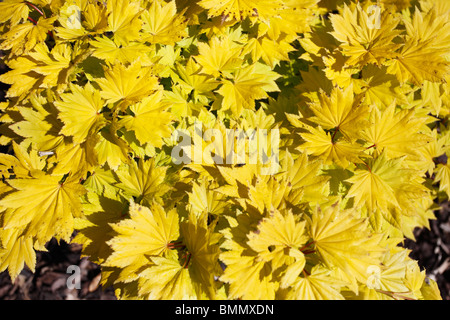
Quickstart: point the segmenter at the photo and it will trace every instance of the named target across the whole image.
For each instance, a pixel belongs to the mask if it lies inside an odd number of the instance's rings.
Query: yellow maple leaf
[[[408,202],[425,197],[427,193],[426,188],[422,185],[422,181],[414,176],[418,174],[415,170],[409,169],[404,164],[405,157],[389,159],[384,151],[377,158],[369,160],[367,164],[361,166],[356,170],[354,175],[345,181],[352,183],[352,185],[348,192],[347,197],[354,197],[355,207],[366,206],[368,215],[375,230],[380,230],[384,221],[401,230],[403,223],[403,215],[412,215],[416,214],[414,208],[410,208]]]
[[[233,251],[229,251],[220,253],[220,258],[227,266],[220,280],[229,284],[229,288],[228,297],[232,299],[240,298],[246,300],[274,299],[277,287],[277,283],[272,281],[273,273],[272,275],[270,264],[263,261],[256,261],[254,256],[243,256]]]
[[[160,257],[151,257],[151,261],[154,265],[146,269],[140,273],[141,285],[140,283],[139,293],[143,296],[153,300],[157,299],[164,300],[170,299],[189,300],[199,298],[196,294],[195,288],[188,269],[183,267],[177,260]]]
[[[216,215],[222,214],[228,205],[226,198],[224,195],[214,190],[214,183],[208,183],[206,179],[204,179],[199,183],[193,181],[192,187],[192,191],[188,192],[189,200],[189,204],[188,204],[190,211],[199,214],[206,212],[212,215]]]
[[[340,292],[340,288],[344,287],[344,283],[331,275],[331,271],[321,266],[318,265],[313,267],[309,276],[303,277],[298,277],[290,290],[283,294],[284,299],[301,300],[344,300],[343,296]]]
[[[168,185],[165,184],[165,178],[167,167],[156,166],[154,158],[146,161],[140,159],[137,163],[133,161],[129,165],[125,164],[122,165],[115,171],[119,179],[119,183],[115,185],[122,190],[127,198],[132,197],[130,196],[136,197],[136,202],[145,205],[149,205],[154,201],[161,201],[161,197],[170,189]]]
[[[117,135],[117,129],[114,123],[106,127],[101,130],[98,136],[98,141],[95,146],[94,149],[97,155],[97,160],[99,165],[103,165],[107,163],[111,169],[116,170],[121,164],[125,164],[129,163],[129,156],[130,148],[127,144],[122,138]]]
[[[5,153],[0,154],[0,175],[4,178],[8,179],[14,176],[17,178],[30,178],[30,173],[36,170],[43,170],[45,166],[45,162],[43,158],[39,157],[39,153],[34,150],[31,150],[30,146],[25,142],[18,144],[13,141],[12,144],[14,155],[4,154]]]
[[[112,0],[107,1],[108,22],[108,27],[107,31],[110,31],[114,33],[114,39],[120,44],[126,44],[130,41],[137,40],[139,37],[139,32],[142,26],[142,22],[139,18],[143,10],[142,9],[138,1]]]
[[[420,156],[417,149],[425,145],[431,139],[421,127],[428,121],[426,117],[419,116],[415,116],[415,109],[407,109],[396,111],[396,105],[394,100],[385,110],[381,111],[377,108],[372,108],[370,120],[372,125],[362,130],[361,135],[367,142],[367,147],[371,146],[375,148],[376,153],[379,154],[384,150],[389,157],[400,157],[406,155],[413,160],[417,160]]]
[[[406,86],[402,86],[395,76],[387,73],[386,67],[378,67],[374,65],[368,65],[361,70],[361,77],[360,81],[356,81],[356,85],[354,87],[355,93],[359,94],[360,93],[364,94],[363,104],[368,105],[375,105],[382,110],[389,106],[394,100],[400,105],[408,104],[406,94],[410,92],[410,88]]]
[[[269,217],[262,219],[258,226],[257,230],[248,234],[249,239],[247,243],[251,249],[258,253],[258,260],[267,261],[271,261],[274,270],[279,268],[290,259],[292,258],[289,250],[299,250],[306,242],[309,238],[305,231],[305,221],[299,221],[299,217],[293,215],[291,211],[283,213],[275,209]],[[298,255],[294,255],[296,261],[306,261],[303,255],[300,251]],[[302,271],[302,268],[297,268],[298,274]]]
[[[258,38],[250,38],[244,46],[243,50],[243,54],[250,53],[253,61],[258,61],[261,59],[272,68],[279,64],[280,61],[289,61],[289,55],[287,54],[295,49],[288,42],[281,39],[279,41],[271,39],[267,36],[262,36]]]
[[[385,250],[380,243],[381,239],[380,235],[374,234],[367,228],[369,220],[358,218],[354,209],[344,210],[340,210],[338,203],[330,207],[318,208],[313,214],[311,219],[310,230],[311,237],[314,242],[314,247],[322,258],[325,264],[330,268],[337,267],[341,269],[347,276],[353,287],[357,281],[365,282],[366,278],[365,274],[367,269],[370,265],[378,265]]]
[[[393,60],[385,62],[388,67],[387,72],[395,75],[401,83],[410,82],[416,85],[421,86],[425,80],[433,82],[444,82],[445,77],[450,73],[450,63],[446,58],[450,53],[450,49],[448,45],[450,38],[450,32],[448,32],[448,19],[444,15],[438,16],[435,10],[431,10],[424,15],[420,10],[416,10],[410,22],[405,20],[406,33],[403,45]]]
[[[317,128],[311,127],[308,130],[309,132],[299,134],[305,141],[305,143],[301,144],[297,149],[309,155],[312,155],[323,161],[324,164],[332,164],[334,163],[346,169],[351,163],[357,163],[362,161],[358,158],[363,153],[364,147],[358,143],[349,141],[344,138],[335,139],[334,134],[325,132],[319,125]]]
[[[269,69],[271,68],[260,63],[256,63],[237,70],[236,72],[230,80],[222,80],[222,85],[216,92],[220,94],[223,98],[221,107],[224,111],[230,109],[235,116],[239,116],[244,108],[253,110],[255,107],[255,100],[268,97],[267,92],[280,91],[275,81],[280,76]]]
[[[288,183],[292,185],[292,190],[302,190],[303,194],[302,203],[303,201],[311,203],[316,202],[321,202],[329,192],[328,177],[319,175],[322,165],[322,161],[314,161],[310,159],[306,153],[301,153],[295,160],[290,153],[286,153],[286,155],[281,162],[281,170],[286,175]]]
[[[167,105],[162,102],[164,93],[161,89],[154,93],[142,99],[143,100],[129,107],[132,115],[124,115],[118,124],[125,127],[128,130],[134,131],[136,137],[142,145],[148,143],[155,147],[161,148],[163,142],[163,138],[169,137],[171,133],[170,127],[169,126],[173,119],[173,116],[167,110]]]
[[[439,183],[439,191],[444,191],[450,199],[450,166],[447,164],[438,164],[435,169],[436,175],[434,179],[434,183]]]
[[[283,2],[279,0],[273,1],[266,0],[262,1],[250,0],[227,0],[218,2],[213,0],[202,0],[197,4],[208,10],[208,15],[211,17],[223,15],[226,20],[232,20],[234,19],[240,21],[248,17],[257,17],[263,20],[267,20],[270,17],[276,14],[277,9],[281,9],[283,6]]]
[[[92,55],[97,58],[102,59],[109,63],[114,64],[118,61],[124,65],[131,63],[137,59],[145,56],[145,54],[151,52],[152,48],[139,42],[134,42],[130,41],[125,45],[118,45],[115,41],[104,36],[100,36],[93,39],[89,42],[93,49],[94,49]]]
[[[23,236],[21,228],[2,229],[0,232],[0,241],[2,244],[2,248],[0,248],[0,273],[7,269],[12,281],[14,282],[16,278],[23,269],[25,264],[33,273],[35,270],[36,258],[36,254],[34,249],[33,238]]]
[[[124,109],[131,103],[138,102],[142,99],[160,88],[157,77],[153,75],[153,72],[151,67],[142,66],[139,60],[134,60],[136,61],[127,67],[121,64],[116,64],[110,68],[105,68],[105,78],[99,78],[95,79],[98,84],[101,88],[101,97],[105,99],[107,104],[118,102],[120,101],[120,107]]]
[[[440,53],[427,45],[429,43],[421,43],[416,40],[411,39],[402,47],[397,57],[385,64],[388,66],[387,72],[396,76],[398,80],[402,83],[410,82],[416,85],[422,85],[425,80],[436,82],[442,82],[445,77],[449,72],[449,63]]]
[[[236,67],[241,65],[243,61],[240,55],[242,47],[228,37],[223,37],[215,36],[210,39],[208,43],[200,42],[198,44],[199,55],[193,57],[202,67],[201,73],[204,73],[212,76],[215,78],[221,75],[230,76],[232,71],[234,71]]]
[[[106,31],[108,27],[108,15],[106,6],[97,5],[83,0],[76,0],[71,2],[65,2],[61,9],[60,7],[58,20],[61,26],[55,28],[58,37],[67,40],[73,40],[82,39],[90,35],[96,35]]]
[[[88,135],[86,140],[81,143],[75,143],[69,139],[66,139],[54,149],[50,151],[51,155],[48,159],[48,162],[53,164],[52,173],[61,175],[69,173],[73,170],[73,163],[77,163],[77,167],[75,171],[81,177],[86,177],[87,173],[95,168],[98,164],[97,158],[95,153],[93,150],[98,141],[98,135]]]
[[[27,20],[29,13],[29,8],[26,2],[13,0],[8,0],[0,2],[0,24],[10,20],[11,25],[16,25],[23,20]]]
[[[178,213],[174,210],[166,212],[162,206],[156,203],[152,203],[149,207],[139,205],[131,201],[129,209],[130,218],[111,225],[117,235],[107,242],[113,250],[113,252],[104,264],[105,266],[126,267],[132,265],[136,270],[149,262],[147,256],[166,256],[170,249],[168,245],[173,241],[178,239],[179,235]]]
[[[94,134],[104,125],[106,121],[101,113],[104,103],[100,96],[100,92],[93,87],[89,82],[83,88],[77,85],[71,85],[70,88],[71,93],[66,93],[61,95],[62,101],[56,101],[55,104],[59,111],[59,115],[58,116],[64,124],[64,125],[60,133],[66,136],[73,136],[73,143],[83,143],[89,135]]]
[[[27,53],[35,47],[37,43],[43,43],[46,39],[49,31],[53,30],[53,23],[57,17],[52,17],[47,19],[40,17],[36,24],[28,22],[21,24],[15,25],[7,32],[2,35],[3,42],[0,45],[0,50],[11,50],[12,54],[17,55],[21,55]]]
[[[212,76],[202,73],[201,72],[202,68],[192,57],[187,61],[185,66],[178,64],[175,67],[176,72],[179,77],[180,78],[176,80],[187,93],[191,93],[193,90],[193,98],[195,99],[202,95],[211,96],[211,92],[218,86],[219,82],[215,80]]]
[[[33,178],[23,179],[11,179],[6,182],[16,190],[0,200],[0,206],[11,209],[7,210],[3,218],[5,228],[16,228],[21,227],[25,228],[23,234],[26,237],[33,237],[39,243],[43,245],[53,237],[67,241],[69,241],[73,231],[74,218],[82,216],[80,196],[85,193],[85,189],[79,184],[79,176],[73,174],[63,179],[63,176],[52,176],[39,171],[33,171]]]
[[[159,0],[151,3],[150,8],[142,13],[141,18],[143,23],[142,28],[143,39],[152,43],[168,44],[172,45],[188,35],[186,31],[186,25],[187,19],[184,17],[183,12],[177,13],[176,2],[173,0],[167,3]]]
[[[345,62],[349,65],[363,66],[370,63],[379,64],[395,54],[395,50],[401,46],[392,41],[396,37],[402,32],[396,28],[400,21],[399,17],[392,14],[387,10],[382,10],[380,14],[380,21],[378,25],[374,25],[367,11],[358,3],[353,9],[345,4],[342,15],[335,14],[330,17],[334,30],[331,34],[341,42],[340,46],[344,55],[350,58]]]
[[[14,132],[30,141],[31,141],[33,148],[42,152],[50,152],[63,142],[64,137],[59,134],[62,126],[55,113],[52,105],[47,103],[45,99],[38,95],[32,94],[30,97],[30,101],[31,107],[19,107],[18,110],[23,118],[23,120],[15,122],[9,126]]]
[[[347,139],[354,140],[358,137],[358,132],[363,128],[368,126],[369,108],[365,106],[360,106],[360,98],[354,97],[354,93],[353,84],[343,90],[339,88],[334,88],[329,97],[324,91],[320,92],[319,101],[309,104],[309,105],[315,116],[307,119],[316,123],[326,130],[333,129],[337,130],[343,134]]]

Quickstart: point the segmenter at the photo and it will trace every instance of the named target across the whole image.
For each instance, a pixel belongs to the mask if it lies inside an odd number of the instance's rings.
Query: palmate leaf
[[[303,193],[303,197],[302,201],[311,203],[322,202],[325,195],[329,193],[329,187],[328,183],[329,177],[320,175],[322,163],[321,161],[314,161],[310,159],[306,153],[303,153],[294,160],[291,154],[288,152],[282,162],[282,171],[285,171],[288,180],[294,190],[300,189]]]
[[[104,103],[100,96],[100,92],[94,89],[94,87],[89,83],[82,88],[76,85],[71,85],[70,87],[71,93],[63,94],[61,95],[62,101],[54,102],[60,112],[59,117],[64,124],[64,125],[60,133],[66,136],[73,136],[73,143],[81,143],[85,141],[88,135],[96,133],[106,122],[106,121],[101,113]]]
[[[353,9],[345,4],[342,15],[332,15],[331,20],[334,30],[331,34],[342,43],[340,46],[344,55],[350,58],[345,62],[349,65],[356,65],[363,66],[370,63],[378,64],[382,63],[385,59],[393,56],[396,49],[401,46],[392,40],[402,32],[396,29],[397,25],[400,21],[398,17],[392,14],[387,10],[381,11],[379,27],[371,26],[372,20],[365,9],[358,3]]]
[[[125,44],[139,38],[139,31],[142,25],[142,21],[138,18],[142,12],[139,2],[135,1],[115,0],[107,1],[108,23],[108,27],[107,31],[110,31],[114,33],[114,39],[120,44]]]
[[[334,163],[346,169],[351,163],[360,162],[359,156],[364,149],[360,144],[351,142],[343,138],[333,141],[333,134],[325,132],[320,126],[316,128],[311,127],[307,133],[302,133],[301,136],[306,142],[300,145],[297,149],[309,155],[311,155],[323,161],[324,164],[330,164]]]
[[[438,164],[435,169],[436,175],[434,181],[435,183],[439,183],[439,190],[442,191],[446,192],[449,197],[450,197],[450,168],[448,164]]]
[[[142,27],[144,39],[152,43],[169,44],[173,44],[177,42],[187,35],[186,28],[186,19],[183,14],[183,12],[177,13],[176,2],[172,1],[165,3],[161,1],[153,1],[151,4],[149,9],[143,12],[141,16],[143,23]]]
[[[30,11],[28,6],[26,3],[13,0],[9,0],[0,2],[0,23],[3,23],[9,20],[12,25],[16,25],[23,20],[27,20]]]
[[[155,147],[161,148],[163,143],[163,138],[167,138],[170,136],[171,132],[169,125],[174,118],[167,110],[168,106],[162,103],[164,92],[160,90],[142,99],[142,101],[129,107],[132,115],[127,115],[122,117],[118,124],[123,126],[128,130],[134,131],[136,137],[142,145],[148,143]]]
[[[278,74],[270,70],[271,69],[262,64],[257,63],[238,70],[231,80],[223,80],[222,85],[216,92],[220,94],[223,98],[221,107],[224,111],[230,109],[235,116],[239,115],[244,108],[253,110],[255,107],[255,100],[262,99],[268,97],[267,92],[280,91],[275,81],[279,76]]]
[[[98,136],[98,140],[94,148],[95,152],[96,152],[98,164],[100,165],[109,164],[107,165],[115,171],[121,165],[130,163],[129,155],[130,151],[130,147],[122,138],[118,136],[117,131],[117,123],[112,123],[112,124],[104,128],[100,131]]]
[[[135,60],[135,62],[128,67],[121,64],[116,64],[111,68],[105,68],[105,78],[99,78],[95,80],[101,88],[101,97],[105,99],[107,104],[118,102],[120,101],[124,109],[125,108],[132,103],[138,102],[142,99],[160,88],[158,80],[154,75],[151,67],[142,66],[139,60]]]
[[[222,15],[227,17],[229,19],[243,20],[250,16],[257,16],[263,20],[267,19],[276,14],[276,10],[283,7],[282,1],[271,1],[263,0],[265,1],[245,0],[228,0],[217,3],[216,1],[208,0],[200,0],[199,5],[208,10],[209,16],[218,16]]]
[[[430,41],[423,43],[411,38],[401,49],[397,57],[385,64],[388,66],[387,73],[394,74],[401,83],[405,83],[410,82],[416,85],[422,85],[425,80],[433,82],[442,82],[445,77],[449,72],[449,62],[437,51],[433,47],[429,46]]]
[[[407,104],[406,94],[410,92],[411,89],[406,86],[401,86],[400,83],[395,76],[387,73],[386,67],[382,67],[380,68],[374,65],[369,65],[361,70],[361,79],[355,88],[355,92],[364,94],[363,104],[368,105],[375,105],[382,110],[389,106],[395,100],[398,105]]]
[[[426,116],[414,116],[415,109],[397,111],[394,101],[389,107],[382,111],[377,108],[372,108],[370,119],[372,123],[371,127],[364,128],[361,132],[362,137],[367,141],[367,146],[373,146],[379,155],[383,150],[388,157],[399,157],[407,155],[410,160],[418,160],[418,148],[425,146],[430,139],[425,130],[422,129],[424,124],[429,120]]]
[[[259,224],[258,229],[248,235],[249,240],[247,243],[251,249],[258,253],[258,260],[267,261],[272,261],[272,266],[275,271],[280,267],[290,258],[288,249],[295,250],[299,250],[306,242],[309,239],[305,231],[305,221],[296,221],[296,217],[289,211],[283,214],[276,210],[268,218],[264,218]],[[294,256],[296,260],[305,261],[303,254],[299,252],[299,254]],[[299,267],[297,275],[303,270]]]
[[[162,257],[152,257],[151,261],[154,265],[140,273],[141,279],[140,294],[147,297],[150,299],[157,299],[166,300],[170,299],[185,300],[198,298],[195,293],[195,287],[190,277],[189,270],[183,267],[178,261]]]
[[[195,56],[194,58],[198,64],[202,65],[202,69],[200,72],[214,77],[214,78],[218,77],[222,74],[226,76],[230,76],[232,71],[237,67],[241,65],[243,61],[240,55],[242,47],[227,36],[219,37],[214,35],[208,43],[200,42],[198,44],[199,55]]]
[[[367,208],[374,230],[380,230],[384,220],[396,228],[401,229],[403,223],[402,215],[410,216],[414,214],[414,208],[410,208],[408,203],[427,196],[427,189],[423,186],[421,180],[415,178],[414,170],[405,167],[404,158],[387,159],[385,152],[374,160],[370,160],[368,164],[355,171],[355,175],[345,181],[353,183],[346,197],[354,197],[355,207],[359,207],[363,206]]]
[[[19,107],[18,110],[23,118],[23,121],[17,121],[9,126],[12,130],[20,136],[28,139],[32,144],[34,149],[41,151],[50,151],[54,149],[63,142],[64,137],[58,134],[62,128],[62,126],[56,115],[53,111],[53,107],[47,104],[45,99],[32,94],[30,97],[31,107]]]
[[[367,118],[369,114],[369,108],[364,106],[359,106],[361,98],[354,97],[353,85],[349,85],[346,89],[342,90],[338,88],[333,89],[329,97],[322,91],[319,97],[319,101],[315,103],[311,103],[310,107],[315,116],[308,119],[318,124],[324,129],[338,129],[347,139],[355,140],[358,136],[357,132],[369,125]]]
[[[53,237],[67,241],[69,241],[73,231],[75,217],[81,217],[81,204],[80,197],[85,193],[85,189],[78,183],[79,177],[72,174],[63,180],[63,176],[53,176],[46,174],[41,171],[32,171],[32,178],[24,179],[11,179],[6,182],[16,190],[8,194],[0,200],[0,206],[8,209],[3,213],[3,220],[4,228],[23,228],[23,234],[26,238],[31,237],[36,240],[39,244],[43,245]]]
[[[202,68],[192,57],[187,61],[185,66],[179,64],[175,66],[176,72],[180,79],[176,82],[180,83],[181,87],[190,93],[193,89],[194,95],[199,94],[210,95],[211,91],[212,91],[218,86],[219,82],[215,80],[212,76],[205,74],[201,74]]]
[[[154,200],[161,202],[161,197],[170,190],[170,186],[165,182],[167,167],[157,166],[154,158],[147,161],[139,160],[137,163],[133,161],[129,165],[123,164],[115,171],[119,181],[116,185],[124,194],[126,198],[135,197],[137,203],[145,205],[150,205]]]
[[[205,297],[213,300],[216,296],[215,283],[215,279],[221,275],[222,270],[219,264],[219,258],[220,250],[218,245],[223,235],[214,232],[215,222],[208,226],[208,213],[203,213],[199,215],[194,213],[190,213],[187,221],[180,222],[180,232],[183,243],[186,247],[186,256],[181,256],[183,267],[189,269],[189,273],[196,291],[197,297]]]
[[[448,20],[442,14],[440,17],[434,9],[424,14],[419,10],[416,10],[413,15],[411,21],[405,21],[405,25],[407,33],[405,37],[405,42],[395,59],[387,62],[388,68],[388,73],[394,74],[401,83],[410,82],[421,87],[425,80],[433,82],[444,82],[445,76],[449,74],[450,70],[450,65],[446,57],[450,52],[450,48],[449,44],[450,38],[450,33],[448,30]]]
[[[75,220],[75,227],[78,231],[71,243],[83,244],[82,253],[82,257],[88,257],[92,262],[101,264],[107,260],[112,253],[112,248],[108,245],[108,241],[112,239],[116,234],[112,228],[112,224],[119,223],[124,217],[128,210],[127,204],[122,202],[123,199],[116,193],[105,191],[105,196],[89,191],[82,200],[82,208],[84,216],[83,218]]]
[[[93,56],[103,60],[108,63],[114,64],[116,60],[125,65],[134,61],[139,58],[145,57],[145,54],[151,52],[152,48],[143,44],[139,42],[129,42],[125,45],[121,45],[117,44],[113,40],[108,38],[104,36],[99,36],[89,41],[93,49]]]
[[[88,172],[92,170],[98,165],[96,154],[93,152],[95,145],[97,142],[97,136],[91,135],[84,142],[80,144],[65,140],[65,141],[57,146],[52,152],[53,154],[48,158],[48,162],[55,164],[52,170],[52,174],[62,175],[70,173],[73,163],[77,163],[78,167],[77,166],[76,174],[80,176],[80,179],[85,178]]]
[[[190,211],[199,214],[206,212],[213,215],[217,215],[221,214],[227,209],[228,203],[226,200],[226,196],[214,190],[214,184],[208,183],[205,179],[198,183],[193,181],[192,187],[192,191],[188,192],[189,200],[189,204],[188,206]]]
[[[101,6],[81,0],[64,3],[60,10],[58,20],[60,26],[55,28],[58,37],[67,40],[73,40],[82,39],[89,35],[96,35],[105,32],[108,27],[107,16],[107,11],[105,6]],[[78,7],[74,7],[75,4]]]
[[[149,207],[142,206],[131,202],[129,210],[130,218],[113,225],[112,226],[117,235],[108,242],[113,251],[104,265],[116,267],[131,267],[135,270],[149,263],[147,256],[155,256],[159,257],[166,256],[169,250],[168,244],[172,241],[178,240],[179,234],[179,225],[177,212],[173,210],[166,212],[161,205],[154,203]]]
[[[53,30],[53,23],[56,19],[56,17],[52,17],[47,19],[40,17],[36,24],[29,22],[13,26],[8,32],[2,35],[3,42],[1,43],[0,48],[2,50],[10,50],[15,55],[20,55],[24,53],[27,53],[34,48],[37,43],[43,43],[46,39],[49,31]]]
[[[7,154],[0,154],[0,174],[3,178],[8,179],[13,177],[20,178],[28,178],[31,176],[31,172],[43,170],[45,166],[45,162],[43,160],[39,155],[38,152],[29,151],[30,149],[25,142],[19,145],[13,141],[12,145],[14,152],[14,156]]]
[[[34,248],[33,238],[21,235],[23,231],[19,228],[12,228],[8,229],[2,229],[0,232],[0,241],[2,245],[0,249],[0,273],[8,269],[9,274],[13,282],[22,270],[25,264],[33,272],[35,271],[36,255]]]
[[[340,292],[340,288],[344,286],[344,283],[338,279],[334,278],[330,275],[331,271],[323,267],[317,266],[312,269],[311,275],[304,277],[298,277],[296,281],[293,285],[293,289],[287,292],[286,296],[281,296],[287,299],[298,300],[343,300],[344,298]]]
[[[257,61],[261,59],[268,65],[273,68],[281,61],[288,61],[289,57],[288,53],[294,50],[294,49],[288,42],[284,41],[279,42],[269,38],[266,35],[257,39],[253,38],[248,41],[244,48],[245,53],[250,53],[253,61]]]
[[[368,220],[359,218],[355,215],[355,210],[351,210],[341,211],[336,203],[334,206],[326,208],[323,210],[319,208],[313,215],[311,219],[310,232],[315,248],[323,259],[325,265],[332,269],[335,266],[341,269],[344,273],[348,275],[348,279],[354,288],[356,281],[364,282],[365,278],[362,276],[370,265],[375,265],[379,264],[382,254],[385,250],[380,243],[381,239],[381,235],[374,234],[367,228]]]

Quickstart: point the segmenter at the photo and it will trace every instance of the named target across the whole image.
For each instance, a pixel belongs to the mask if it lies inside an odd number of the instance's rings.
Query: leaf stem
[[[302,248],[298,249],[303,252],[303,250],[307,249],[309,247],[314,244],[315,241],[313,240],[308,241]]]
[[[36,25],[37,23],[33,18],[29,17],[28,16],[28,20],[32,22]]]
[[[372,171],[368,164],[367,163],[363,161],[363,163],[370,173],[372,173]]]
[[[191,258],[192,254],[188,252],[182,257],[184,258],[185,256],[185,262],[184,260],[183,268],[187,268],[189,265]]]
[[[42,11],[32,3],[27,1],[26,0],[26,4],[30,6],[38,12],[41,16],[45,17],[45,15],[43,11]]]
[[[302,251],[304,255],[308,255],[309,254],[314,253],[317,251],[313,249],[314,250],[310,250]]]
[[[334,132],[332,136],[332,142],[334,145],[335,141],[335,137],[338,131],[339,131],[339,127],[336,127]]]

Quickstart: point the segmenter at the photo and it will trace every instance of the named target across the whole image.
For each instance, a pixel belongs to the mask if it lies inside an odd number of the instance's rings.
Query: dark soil
[[[415,230],[416,241],[409,240],[405,241],[405,246],[413,251],[409,254],[413,259],[418,260],[420,267],[426,270],[428,276],[437,282],[443,300],[450,300],[450,207],[449,203],[444,203],[439,211],[435,211],[436,219],[430,222],[430,230],[424,228]]]
[[[99,266],[91,262],[86,258],[80,258],[81,246],[76,244],[68,244],[65,242],[58,243],[52,239],[47,246],[48,252],[37,252],[37,261],[34,274],[26,267],[12,284],[8,272],[0,273],[0,299],[7,300],[114,300],[116,299],[112,288],[103,288],[98,285],[101,276]],[[71,265],[77,265],[80,269],[80,289],[69,289],[67,283],[68,278],[75,274],[67,269]]]

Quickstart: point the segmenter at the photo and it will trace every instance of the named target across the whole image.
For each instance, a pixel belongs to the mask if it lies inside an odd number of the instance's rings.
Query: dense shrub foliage
[[[1,48],[8,71],[0,76],[0,81],[10,85],[6,102],[0,103],[0,142],[8,151],[0,155],[0,271],[7,270],[13,280],[25,266],[34,271],[36,255],[51,238],[83,244],[83,255],[102,267],[102,285],[113,285],[120,299],[441,299],[437,285],[400,244],[406,238],[414,239],[413,229],[427,227],[435,208],[450,195],[449,138],[448,119],[450,112],[450,2],[446,0],[391,1],[285,0],[104,0],[7,0],[0,3]]]

